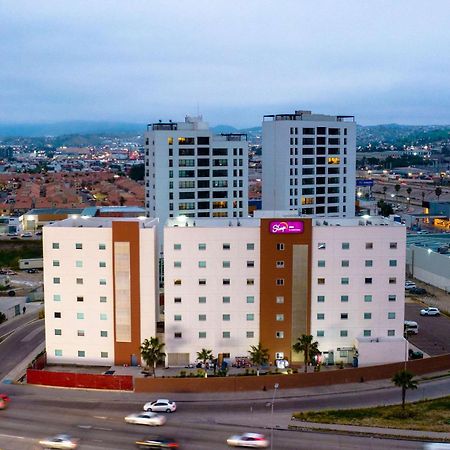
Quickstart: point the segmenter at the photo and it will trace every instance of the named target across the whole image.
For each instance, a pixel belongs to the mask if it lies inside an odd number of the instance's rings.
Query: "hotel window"
[[[181,261],[174,261],[174,268],[181,268],[182,266],[182,265]]]
[[[387,335],[391,337],[395,336],[395,330],[388,330]]]
[[[341,247],[343,250],[347,250],[350,249],[350,243],[348,242],[342,242]]]
[[[317,282],[319,285],[324,285],[325,283],[325,278],[319,278],[318,277]]]
[[[344,277],[342,278],[341,279],[341,285],[348,285],[349,283],[349,279],[348,277]]]
[[[182,300],[181,297],[175,297],[174,299],[174,303],[181,303]]]
[[[106,279],[100,279],[99,282],[99,284],[103,286],[107,284],[106,281]]]
[[[347,320],[348,318],[348,313],[341,313],[340,316],[341,320]]]
[[[175,279],[174,281],[174,285],[181,285],[182,283],[181,279]]]
[[[365,280],[365,284],[372,284],[372,278],[370,277],[366,277]]]
[[[84,337],[85,335],[85,331],[83,330],[77,330],[77,336],[80,337]]]
[[[395,302],[396,300],[396,295],[394,294],[389,294],[388,297],[388,301],[391,302]]]
[[[202,296],[198,297],[198,303],[206,303],[206,298],[207,297]]]
[[[100,296],[99,300],[100,300],[101,303],[106,303],[107,301],[107,297],[105,296]]]
[[[78,353],[78,357],[85,357],[85,351],[80,351],[79,349]]]
[[[318,260],[318,262],[317,266],[320,267],[325,267],[326,265],[326,264],[325,260]]]
[[[276,331],[276,335],[275,333],[277,339],[283,339],[284,337],[284,331]]]
[[[229,339],[231,335],[232,334],[228,331],[224,331],[222,334],[222,337],[225,339]]]
[[[320,242],[322,243],[318,243],[317,246],[317,247],[319,250],[323,250],[326,249],[326,243]]]
[[[276,314],[276,321],[284,321],[284,314]]]
[[[223,285],[230,285],[230,279],[223,279]]]
[[[106,262],[100,261],[99,263],[99,267],[102,268],[106,268]]]
[[[341,260],[341,267],[349,267],[349,260]]]
[[[249,338],[254,338],[254,332],[252,331],[247,331],[246,333],[246,337]]]
[[[84,313],[77,313],[76,318],[77,316],[77,320],[83,320],[84,318]]]
[[[58,336],[62,335],[62,333],[61,329],[54,329],[54,334],[56,335],[60,335]]]
[[[53,267],[58,267],[60,266],[60,262],[57,260],[53,260]]]
[[[247,279],[246,281],[247,285],[254,285],[254,279]]]
[[[180,321],[182,320],[182,316],[180,315],[174,315],[174,321]]]
[[[181,250],[182,246],[181,248],[181,244],[177,243],[175,243],[173,247],[175,251],[176,250]]]
[[[222,320],[225,321],[230,321],[230,314],[223,314],[222,316]]]
[[[100,333],[100,337],[106,337],[108,336],[108,332],[105,330],[101,330]]]
[[[108,352],[101,352],[101,358],[108,358]]]
[[[206,285],[206,279],[199,279],[198,281],[199,285]]]
[[[324,330],[317,330],[316,335],[318,337],[324,337]]]
[[[372,295],[364,295],[364,302],[372,302]]]
[[[363,316],[365,320],[370,320],[372,318],[372,314],[369,312],[365,312]]]
[[[202,331],[198,333],[198,335],[199,339],[205,339],[207,335],[206,332]]]
[[[100,313],[100,320],[107,320],[107,314],[105,313]]]
[[[77,268],[82,268],[83,266],[83,262],[78,260],[77,260],[75,265],[76,265]]]
[[[254,296],[247,296],[246,299],[246,303],[249,304],[254,303],[255,299]]]
[[[323,313],[317,313],[317,320],[324,320],[325,318],[325,314]]]
[[[225,268],[230,268],[231,266],[231,265],[230,261],[222,261],[222,267]]]
[[[82,249],[83,247],[82,243],[76,243],[75,246],[76,249]]]
[[[373,260],[365,260],[365,267],[372,267],[373,265]]]
[[[223,243],[223,250],[230,250],[231,247],[229,243]]]
[[[395,319],[396,317],[396,313],[394,312],[388,312],[388,319]]]
[[[347,337],[348,335],[348,330],[340,330],[340,336],[343,337]]]
[[[174,338],[177,339],[183,338],[182,337],[182,333],[180,332],[175,332],[174,334]]]
[[[58,277],[54,277],[53,280],[53,284],[60,284],[60,278]]]
[[[247,261],[247,267],[249,268],[253,268],[255,265],[254,261]]]
[[[284,296],[277,296],[276,299],[276,303],[279,304],[284,304]]]
[[[279,251],[283,251],[285,248],[285,247],[284,243],[277,243],[276,245],[276,249]]]
[[[341,295],[340,300],[342,302],[348,302],[349,300],[349,299],[348,295]]]
[[[230,303],[231,298],[228,296],[223,296],[222,299],[222,303]]]
[[[371,330],[364,330],[363,332],[363,336],[366,337],[370,337],[371,335]]]
[[[206,318],[206,314],[199,314],[198,316],[198,320],[200,321],[204,321],[208,320]]]
[[[389,260],[389,267],[397,267],[397,260]]]
[[[317,302],[325,302],[325,297],[326,296],[321,295],[317,296]]]
[[[250,313],[246,314],[246,320],[249,321],[253,321],[254,319],[254,315],[253,313]]]
[[[84,301],[84,297],[82,296],[77,296],[76,298],[77,302],[82,302]]]
[[[106,244],[102,243],[99,243],[98,248],[100,250],[106,250]]]
[[[284,279],[276,279],[276,285],[279,286],[284,286]]]
[[[206,268],[206,261],[199,261],[198,263],[198,267],[201,268]]]
[[[52,244],[52,248],[54,249],[58,249],[60,248],[60,244],[59,243],[53,242]]]
[[[199,243],[198,246],[198,250],[202,251],[206,250],[206,243]]]
[[[83,278],[76,278],[76,284],[79,285],[83,285]]]
[[[246,246],[247,250],[254,250],[255,246],[255,244],[253,243],[247,243]]]
[[[368,249],[373,249],[373,243],[371,242],[366,242],[365,244],[365,248]]]
[[[284,261],[276,261],[276,268],[284,268]]]
[[[396,277],[389,277],[389,284],[396,284]]]
[[[59,302],[60,300],[61,302],[61,295],[59,294],[54,294],[53,297],[53,301]]]
[[[390,249],[397,249],[397,242],[390,242]]]
[[[55,356],[62,356],[63,354],[62,350],[60,349],[55,349]]]
[[[61,318],[61,312],[54,312],[54,318]]]

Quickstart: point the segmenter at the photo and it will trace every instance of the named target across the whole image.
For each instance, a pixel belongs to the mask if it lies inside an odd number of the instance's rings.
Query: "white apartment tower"
[[[245,134],[230,134],[214,135],[206,122],[200,117],[186,117],[184,122],[179,123],[173,122],[149,124],[145,137],[145,147],[146,208],[148,217],[159,217],[161,228],[168,218],[183,215],[189,217],[248,217],[248,162],[247,139]]]
[[[314,114],[310,111],[296,111],[290,114],[265,115],[263,122],[263,149],[262,156],[263,172],[262,179],[263,183],[262,198],[263,210],[279,211],[296,210],[303,216],[336,217],[355,217],[355,190],[356,124],[353,116],[335,116]]]

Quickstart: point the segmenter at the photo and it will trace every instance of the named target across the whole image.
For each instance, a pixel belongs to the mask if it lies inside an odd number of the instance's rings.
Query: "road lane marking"
[[[108,418],[105,416],[93,416],[93,417],[98,419],[102,419],[106,420]]]

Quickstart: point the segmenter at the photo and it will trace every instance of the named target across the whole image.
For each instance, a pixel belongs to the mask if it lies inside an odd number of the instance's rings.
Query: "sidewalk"
[[[43,302],[33,302],[31,303],[26,303],[26,314],[21,314],[10,319],[0,325],[0,342],[2,337],[4,337],[12,332],[16,329],[38,318],[39,311],[43,308]]]

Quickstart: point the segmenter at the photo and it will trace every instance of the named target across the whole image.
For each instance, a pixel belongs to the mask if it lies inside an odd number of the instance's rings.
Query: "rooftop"
[[[138,222],[140,228],[151,228],[157,226],[158,222],[158,219],[148,218],[144,217],[140,218],[110,218],[108,217],[104,218],[90,217],[84,216],[79,218],[70,218],[47,225],[43,228],[51,227],[72,228],[111,228],[113,222]]]
[[[177,217],[168,219],[165,226],[168,227],[189,227],[212,228],[235,227],[259,227],[260,223],[260,219],[248,218],[192,218],[184,216],[179,216]]]
[[[354,116],[346,115],[341,115],[333,116],[335,115],[314,114],[308,110],[297,110],[293,113],[284,114],[268,115],[263,115],[263,121],[280,121],[284,120],[297,121],[322,121],[345,122],[354,122],[355,120]]]

